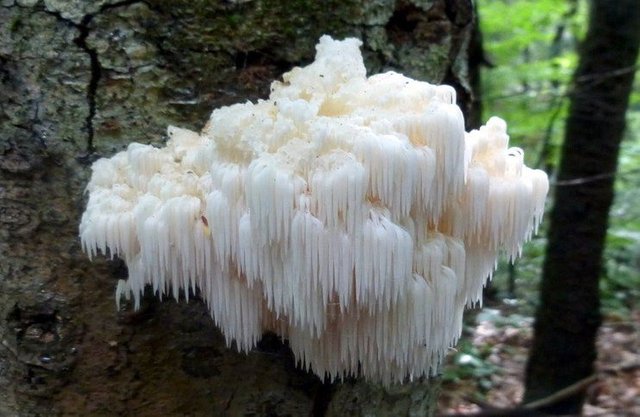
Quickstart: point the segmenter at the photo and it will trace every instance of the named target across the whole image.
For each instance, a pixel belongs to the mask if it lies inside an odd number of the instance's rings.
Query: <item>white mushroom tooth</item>
[[[510,148],[505,121],[492,117],[485,126],[466,134],[453,87],[432,85],[392,72],[367,77],[358,39],[338,41],[322,36],[314,63],[283,74],[283,81],[272,83],[270,98],[215,109],[201,133],[170,126],[166,147],[132,144],[125,151],[93,163],[87,205],[79,227],[82,248],[90,258],[99,253],[122,257],[130,270],[127,281],[119,281],[115,293],[118,309],[122,297],[132,297],[134,308],[139,308],[147,284],[161,297],[189,298],[197,288],[229,345],[248,353],[267,329],[287,338],[300,366],[334,380],[355,374],[386,385],[437,374],[448,349],[455,344],[461,333],[463,308],[482,303],[482,288],[493,272],[500,252],[516,258],[541,222],[549,186],[546,173],[526,167],[522,149]]]

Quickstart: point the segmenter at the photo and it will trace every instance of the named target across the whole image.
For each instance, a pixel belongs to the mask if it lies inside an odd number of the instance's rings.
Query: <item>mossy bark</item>
[[[387,389],[357,381],[330,385],[297,368],[287,347],[272,336],[266,336],[256,349],[245,355],[228,349],[201,302],[162,301],[146,296],[141,311],[116,312],[113,296],[116,280],[126,275],[124,264],[102,258],[90,262],[80,250],[77,227],[84,204],[83,190],[93,161],[123,149],[131,141],[162,144],[167,124],[199,130],[214,107],[266,96],[270,82],[292,66],[311,62],[316,41],[323,32],[337,37],[354,36],[364,39],[364,53],[370,73],[393,69],[419,79],[451,83],[467,98],[466,52],[473,16],[470,0],[396,1],[286,1],[264,0],[229,1],[95,0],[0,0],[0,416],[158,416],[188,416],[431,415],[437,384],[429,381]]]

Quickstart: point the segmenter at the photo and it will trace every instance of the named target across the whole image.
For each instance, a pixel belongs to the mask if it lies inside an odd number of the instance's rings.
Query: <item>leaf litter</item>
[[[497,309],[486,309],[476,314],[475,325],[468,328],[460,349],[449,355],[439,404],[440,413],[476,413],[482,410],[482,406],[490,405],[497,408],[508,409],[518,406],[524,392],[524,375],[528,352],[533,336],[533,319]],[[640,309],[623,318],[613,316],[605,317],[597,338],[598,354],[596,365],[597,380],[588,386],[583,416],[621,417],[640,416]]]

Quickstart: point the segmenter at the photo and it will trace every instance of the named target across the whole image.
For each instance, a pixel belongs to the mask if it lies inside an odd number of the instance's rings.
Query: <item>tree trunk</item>
[[[277,338],[268,335],[247,356],[227,347],[201,302],[179,303],[146,297],[140,312],[117,313],[114,302],[116,280],[127,274],[122,263],[99,258],[90,263],[80,249],[77,229],[92,161],[121,151],[131,141],[161,145],[167,124],[199,130],[214,107],[267,96],[270,82],[292,66],[311,62],[318,37],[325,32],[336,37],[356,36],[364,40],[364,53],[370,73],[393,69],[415,78],[437,82],[446,78],[462,91],[466,84],[466,52],[473,15],[470,0],[398,1],[291,1],[257,0],[213,2],[201,1],[122,0],[118,1],[0,0],[0,416],[160,416],[288,416],[431,415],[437,384],[427,381],[386,389],[356,380],[330,386],[296,367],[290,351]]]
[[[570,108],[558,177],[541,290],[541,302],[536,315],[535,338],[527,369],[525,402],[542,398],[592,374],[596,355],[595,338],[601,319],[599,309],[599,278],[602,266],[601,260],[606,233],[609,209],[614,195],[613,187],[619,148],[625,128],[625,115],[636,68],[640,38],[640,10],[636,0],[615,1],[595,0],[592,4],[588,33],[580,50],[580,63],[575,74]],[[580,393],[550,407],[545,411],[555,414],[575,414],[581,411],[585,393]]]

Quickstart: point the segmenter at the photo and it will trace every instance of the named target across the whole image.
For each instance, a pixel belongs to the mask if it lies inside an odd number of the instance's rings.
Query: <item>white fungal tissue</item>
[[[522,149],[509,148],[505,122],[495,116],[479,129],[466,134],[453,87],[423,83],[392,72],[367,77],[357,39],[337,41],[323,35],[317,47],[316,61],[303,68],[295,68],[272,84],[270,98],[216,109],[201,133],[169,126],[169,139],[164,149],[133,143],[127,150],[95,163],[88,188],[89,200],[79,229],[83,247],[90,257],[99,252],[123,258],[129,267],[129,279],[117,286],[116,299],[131,295],[136,309],[147,284],[159,295],[187,296],[198,289],[228,342],[244,352],[252,349],[265,331],[274,331],[287,339],[299,363],[322,377],[337,378],[356,374],[385,385],[436,373],[448,348],[455,344],[461,332],[463,308],[480,303],[482,286],[491,275],[500,251],[516,258],[542,218],[549,181],[544,172],[524,166]]]

